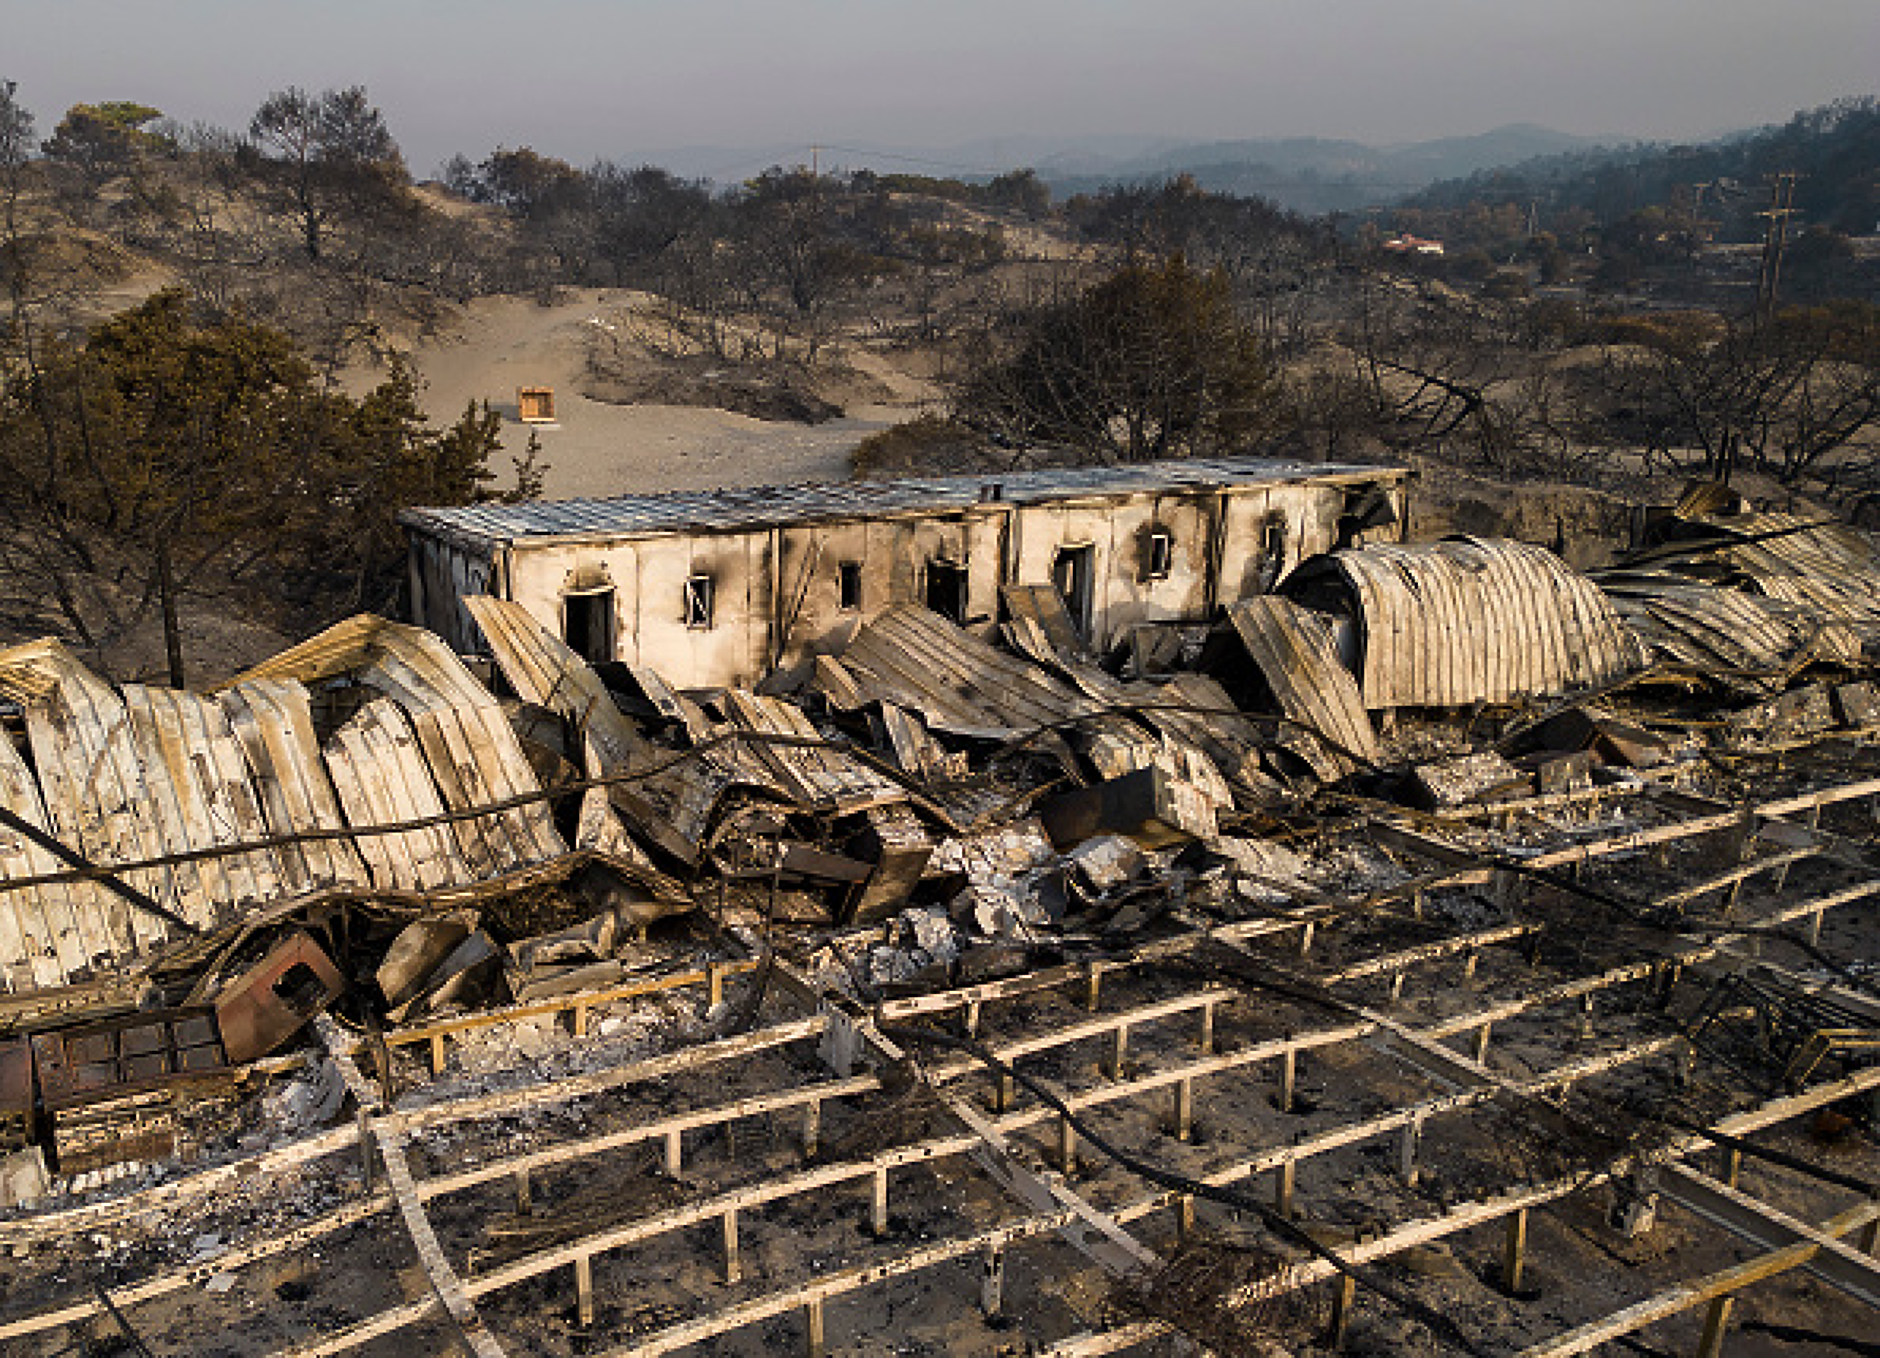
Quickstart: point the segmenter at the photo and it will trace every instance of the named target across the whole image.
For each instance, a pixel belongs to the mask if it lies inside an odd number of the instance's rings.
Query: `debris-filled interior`
[[[1317,556],[1205,622],[1141,628],[1099,655],[1049,582],[1005,587],[995,638],[909,602],[872,615],[841,648],[754,688],[674,689],[648,664],[590,663],[513,602],[463,599],[487,647],[467,660],[426,630],[361,616],[203,694],[105,683],[53,641],[0,653],[0,1347],[5,1353],[946,1354],[1586,1353],[1610,1343],[1711,1354],[1752,1331],[1799,1353],[1863,1351],[1880,1298],[1880,968],[1875,810],[1880,804],[1880,544],[1846,525],[1746,510],[1705,489],[1652,516],[1618,565],[1582,575],[1542,548],[1488,538],[1353,545]]]

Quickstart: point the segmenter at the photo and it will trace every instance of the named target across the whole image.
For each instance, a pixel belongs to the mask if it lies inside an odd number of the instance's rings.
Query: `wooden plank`
[[[1675,1286],[1600,1319],[1521,1350],[1516,1358],[1572,1358],[1655,1323],[1801,1266],[1810,1260],[1820,1247],[1806,1239]],[[1838,1240],[1880,1219],[1880,1204],[1865,1203],[1838,1214],[1817,1228],[1821,1234]]]

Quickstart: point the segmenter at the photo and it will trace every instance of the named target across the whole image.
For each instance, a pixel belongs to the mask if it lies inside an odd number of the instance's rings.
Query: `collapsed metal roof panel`
[[[1361,687],[1366,708],[1465,706],[1600,684],[1643,665],[1643,649],[1599,589],[1543,548],[1508,540],[1460,538],[1412,546],[1380,544],[1337,552],[1305,562],[1281,585],[1282,592],[1312,602],[1325,602],[1328,585],[1360,625],[1363,648]]]
[[[750,487],[505,504],[493,503],[407,510],[400,519],[411,528],[495,544],[547,537],[627,537],[686,531],[728,531],[834,519],[961,512],[985,503],[1029,504],[1171,491],[1286,483],[1397,480],[1408,474],[1403,469],[1351,464],[1317,464],[1264,459],[1199,459],[1098,467],[1064,467],[991,475]]]
[[[1709,673],[1751,679],[1766,675],[1779,685],[1781,674],[1813,657],[1853,663],[1861,657],[1861,640],[1851,626],[1782,599],[1703,583],[1673,572],[1624,570],[1602,573],[1597,581],[1627,624],[1661,661]]]
[[[1841,522],[1825,522],[1792,514],[1753,512],[1694,519],[1687,527],[1695,536],[1640,554],[1639,561],[1689,577],[1722,583],[1745,584],[1765,595],[1800,606],[1827,623],[1845,623],[1871,642],[1880,640],[1880,547],[1872,536]]]
[[[886,699],[919,713],[929,727],[962,735],[995,739],[1096,714],[1101,706],[1029,664],[980,640],[940,615],[917,605],[905,604],[889,608],[861,628],[843,653],[842,662],[864,680],[867,699]]]
[[[462,811],[537,790],[538,785],[520,744],[495,698],[481,685],[440,638],[422,629],[363,615],[345,621],[248,671],[241,679],[291,678],[310,683],[346,675],[395,701],[397,713],[422,747],[429,773],[449,810]],[[544,804],[533,804],[455,822],[451,828],[461,860],[471,881],[567,853]],[[394,739],[398,726],[386,715],[350,733],[348,752],[360,756],[377,738]],[[375,863],[375,877],[385,870]]]
[[[1253,596],[1228,605],[1225,620],[1268,685],[1285,715],[1335,744],[1341,750],[1374,764],[1379,758],[1377,739],[1356,680],[1340,661],[1329,628],[1320,616],[1278,596]],[[1348,772],[1348,762],[1338,754],[1339,767]]]

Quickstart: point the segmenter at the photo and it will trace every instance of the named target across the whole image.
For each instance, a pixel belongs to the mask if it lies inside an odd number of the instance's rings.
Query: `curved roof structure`
[[[1508,540],[1463,537],[1419,545],[1378,544],[1316,557],[1301,564],[1281,586],[1281,592],[1323,609],[1348,614],[1358,624],[1361,652],[1359,683],[1366,708],[1466,706],[1601,684],[1643,665],[1643,649],[1599,589],[1543,548]]]

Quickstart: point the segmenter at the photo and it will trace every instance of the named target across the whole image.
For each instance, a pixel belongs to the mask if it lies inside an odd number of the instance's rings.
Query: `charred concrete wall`
[[[919,603],[982,635],[997,625],[999,589],[1010,584],[1056,584],[1072,604],[1072,617],[1098,647],[1140,623],[1205,620],[1220,603],[1271,590],[1298,561],[1331,548],[1400,538],[1405,516],[1402,474],[1386,468],[1363,478],[1345,469],[1328,476],[1024,498],[989,493],[978,503],[943,510],[826,517],[795,523],[620,535],[583,534],[482,544],[414,524],[411,539],[412,617],[466,651],[484,650],[460,597],[482,591],[520,604],[587,658],[649,665],[676,688],[753,684],[774,667],[841,650],[858,627],[894,604]]]

